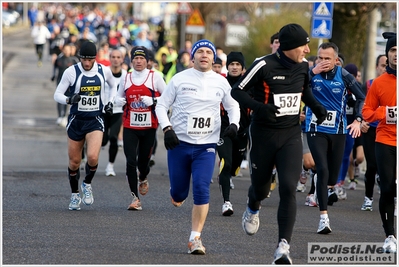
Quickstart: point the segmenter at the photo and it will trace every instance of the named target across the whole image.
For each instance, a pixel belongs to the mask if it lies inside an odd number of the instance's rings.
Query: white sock
[[[191,232],[191,233],[189,241],[195,240],[193,239],[196,237],[200,237],[201,233],[200,232],[192,231]]]
[[[320,214],[320,218],[323,219],[327,219],[328,218],[328,214],[327,213],[325,214]]]
[[[114,163],[109,162],[108,165],[108,166],[113,167]]]

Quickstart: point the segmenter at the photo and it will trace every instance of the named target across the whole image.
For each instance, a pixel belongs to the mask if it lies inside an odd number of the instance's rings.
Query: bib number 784
[[[203,135],[201,136],[207,135],[213,132],[214,128],[214,117],[191,116],[191,115],[188,117],[187,134],[192,135]]]

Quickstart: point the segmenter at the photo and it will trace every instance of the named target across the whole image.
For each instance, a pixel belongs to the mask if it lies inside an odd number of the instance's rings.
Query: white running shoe
[[[234,189],[235,187],[233,182],[231,177],[230,180],[230,189]]]
[[[339,200],[343,200],[347,199],[347,194],[345,189],[341,184],[337,184],[334,186],[334,190]]]
[[[397,242],[396,238],[393,235],[389,235],[385,240],[383,247],[383,248],[385,251],[385,253],[396,253],[397,251]]]
[[[85,205],[89,205],[93,204],[94,200],[92,191],[92,187],[91,184],[87,184],[83,182],[81,186],[83,196],[82,201]]]
[[[131,204],[129,205],[127,209],[130,210],[140,210],[141,212],[142,208],[142,205],[140,199],[137,197],[136,197],[134,193],[132,193],[132,197],[133,197]]]
[[[356,190],[356,184],[358,184],[354,181],[351,181],[348,187],[349,190]]]
[[[308,171],[310,170],[306,171],[303,169],[302,168],[302,172],[301,172],[299,181],[303,184],[306,184],[308,177],[310,177],[310,171]]]
[[[287,264],[291,265],[292,263],[292,261],[289,255],[289,252],[290,246],[286,240],[287,239],[281,239],[276,250],[274,254],[274,259],[272,263],[273,265],[278,264]]]
[[[119,140],[119,138],[117,142],[118,147],[123,147],[123,140]]]
[[[342,200],[346,200],[347,198],[347,194],[345,188],[342,187],[342,190],[341,190],[339,195],[338,196],[339,199]]]
[[[112,163],[108,163],[108,164],[105,170],[105,175],[108,176],[116,176],[116,174],[114,170],[113,165]]]
[[[320,219],[319,226],[317,232],[319,234],[327,234],[332,232],[331,228],[330,227],[329,218],[324,218],[326,219]]]
[[[313,207],[317,207],[318,205],[316,201],[315,196],[314,194],[310,194],[306,197],[305,204],[306,206]]]
[[[223,205],[222,206],[222,215],[225,216],[230,216],[234,213],[232,205],[230,201],[225,201]]]
[[[205,251],[206,251],[205,247],[203,246],[201,238],[197,236],[197,237],[194,238],[194,240],[190,240],[188,244],[188,253],[191,254],[201,255],[205,255]]]
[[[362,204],[361,210],[364,211],[371,211],[373,210],[372,207],[373,200],[368,198],[369,197],[365,196],[363,206]]]
[[[306,184],[304,184],[299,181],[298,181],[296,189],[296,192],[305,192],[306,190]]]
[[[59,122],[59,126],[63,127],[67,127],[66,126],[68,122],[68,118],[66,117],[62,117],[62,119],[60,123]]]
[[[81,199],[79,193],[72,193],[69,206],[69,210],[78,210],[82,209],[80,207]]]
[[[242,226],[244,231],[249,235],[253,235],[258,231],[259,227],[259,211],[255,214],[251,213],[248,207],[247,207],[243,214],[242,219]]]
[[[241,164],[240,168],[243,169],[247,169],[249,164],[248,160],[243,160],[241,163]]]

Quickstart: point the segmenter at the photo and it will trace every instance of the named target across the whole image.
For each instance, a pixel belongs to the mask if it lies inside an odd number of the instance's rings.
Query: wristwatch
[[[157,103],[157,98],[155,96],[153,99],[153,105],[156,105]]]
[[[361,117],[356,117],[356,120],[361,123],[363,120]]]

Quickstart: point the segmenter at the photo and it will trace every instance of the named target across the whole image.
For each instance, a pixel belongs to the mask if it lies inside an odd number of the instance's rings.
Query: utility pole
[[[375,77],[376,73],[375,63],[377,55],[376,54],[376,48],[377,48],[376,44],[377,28],[378,9],[376,8],[371,12],[369,14],[369,25],[367,35],[367,41],[365,57],[364,63],[364,73],[363,78],[365,81],[369,79],[371,79]]]

